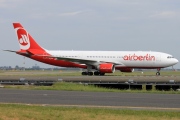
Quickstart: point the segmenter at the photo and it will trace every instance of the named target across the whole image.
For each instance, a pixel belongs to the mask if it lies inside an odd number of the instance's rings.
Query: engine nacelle
[[[113,64],[109,63],[103,63],[105,64],[100,64],[98,67],[99,72],[104,73],[113,73],[115,70],[115,68]]]
[[[123,72],[134,72],[134,69],[132,68],[121,68],[120,71]]]

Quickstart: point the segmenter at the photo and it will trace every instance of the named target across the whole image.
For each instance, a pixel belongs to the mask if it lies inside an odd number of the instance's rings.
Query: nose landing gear
[[[158,68],[156,74],[158,77],[160,74],[160,68]]]
[[[160,72],[156,72],[156,75],[159,76],[160,74]]]

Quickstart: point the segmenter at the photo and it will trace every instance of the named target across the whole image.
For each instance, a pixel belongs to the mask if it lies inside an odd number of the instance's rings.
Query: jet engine
[[[103,63],[105,64],[100,64],[97,69],[100,71],[98,72],[105,73],[113,73],[115,70],[115,68],[113,64],[109,63]]]
[[[119,69],[121,72],[134,72],[134,69],[132,68],[123,68]]]

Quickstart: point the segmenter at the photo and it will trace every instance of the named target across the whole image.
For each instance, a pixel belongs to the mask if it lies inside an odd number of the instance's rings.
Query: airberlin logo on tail
[[[17,28],[17,35],[19,43],[21,49],[26,50],[30,48],[30,44],[29,37],[28,33],[22,28]]]
[[[133,55],[129,54],[130,55],[126,55],[122,58],[127,61],[129,60],[132,61],[155,61],[155,56],[151,56],[150,54],[147,54],[143,56],[144,55],[140,55],[132,54]]]

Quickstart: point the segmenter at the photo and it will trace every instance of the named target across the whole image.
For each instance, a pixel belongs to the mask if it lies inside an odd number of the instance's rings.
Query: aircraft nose
[[[177,64],[179,62],[176,58],[174,61],[174,64]]]
[[[178,64],[178,62],[179,62],[176,58]]]

